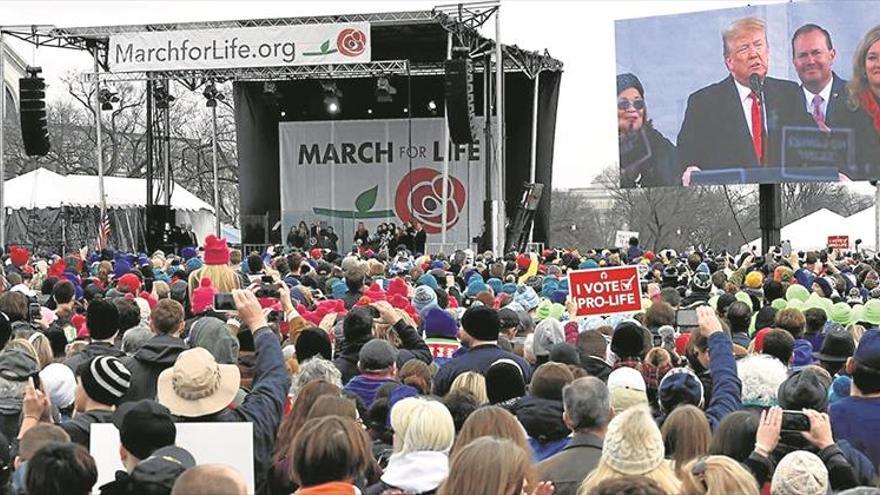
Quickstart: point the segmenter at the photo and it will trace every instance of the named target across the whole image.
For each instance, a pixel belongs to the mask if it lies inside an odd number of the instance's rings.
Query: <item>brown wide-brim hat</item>
[[[196,348],[180,353],[173,367],[163,370],[158,378],[157,396],[158,402],[167,407],[173,415],[184,417],[200,417],[218,412],[230,404],[239,390],[241,378],[239,369],[235,364],[226,365],[217,363],[213,356],[203,348]]]

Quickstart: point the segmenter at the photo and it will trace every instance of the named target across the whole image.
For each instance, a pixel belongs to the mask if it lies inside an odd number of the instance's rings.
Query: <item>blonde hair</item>
[[[462,389],[472,393],[476,398],[480,405],[488,403],[488,398],[487,394],[485,377],[477,372],[469,371],[458,375],[452,383],[450,388],[450,392]]]
[[[225,265],[206,265],[192,272],[188,278],[188,293],[191,300],[193,289],[199,286],[200,281],[202,277],[206,277],[210,279],[214,288],[219,292],[229,292],[240,288],[239,278],[229,266]]]
[[[759,491],[756,480],[751,473],[731,458],[721,455],[714,455],[699,459],[695,459],[688,463],[682,470],[681,478],[682,484],[681,493],[685,495],[725,495],[735,493],[741,495],[758,495]],[[705,467],[703,473],[699,475],[693,475],[693,467],[702,461]]]
[[[457,452],[451,460],[449,475],[437,491],[437,495],[459,495],[463,494],[504,495],[524,492],[523,487],[528,486],[530,490],[534,483],[535,478],[529,453],[510,440],[486,436],[478,438]]]
[[[865,89],[868,89],[868,82],[865,67],[865,61],[869,50],[871,46],[880,40],[880,25],[877,25],[868,31],[860,42],[855,52],[853,60],[853,70],[851,78],[847,85],[848,95],[848,106],[852,109],[858,109],[861,103],[860,98]]]
[[[685,464],[694,459],[704,455],[708,452],[712,437],[711,428],[703,411],[690,404],[676,407],[667,417],[661,428],[661,433],[663,438],[666,455],[672,462],[677,476],[681,478],[681,472]]]
[[[153,294],[159,299],[164,299],[170,297],[170,286],[164,281],[158,280],[153,282]]]
[[[47,337],[41,332],[35,332],[27,339],[36,353],[39,368],[42,369],[54,362],[54,354]]]
[[[860,340],[864,334],[865,330],[864,326],[857,324],[852,324],[849,328],[849,332],[853,340],[856,347],[859,345]]]
[[[722,31],[723,54],[726,58],[730,53],[730,44],[734,38],[745,32],[756,31],[764,31],[766,41],[766,24],[764,20],[756,17],[746,17],[735,21]]]
[[[455,429],[453,418],[447,408],[442,404],[436,401],[422,398],[411,397],[402,400],[394,405],[390,413],[390,423],[394,433],[394,451],[403,454],[419,451],[434,451],[448,453],[454,443]]]
[[[602,460],[601,460],[595,469],[589,473],[580,486],[577,495],[589,495],[601,483],[605,480],[623,478],[629,476],[615,470]],[[679,489],[681,484],[670,464],[668,461],[664,461],[660,466],[648,472],[641,475],[654,481],[660,486],[664,493],[668,493],[672,494],[679,493]]]
[[[9,341],[5,348],[6,350],[13,349],[17,349],[23,351],[32,357],[37,364],[38,368],[42,368],[38,353],[36,349],[27,339],[23,338],[16,338]]]

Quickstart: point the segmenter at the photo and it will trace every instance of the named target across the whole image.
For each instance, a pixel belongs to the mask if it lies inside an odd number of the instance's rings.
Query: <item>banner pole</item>
[[[497,255],[501,254],[501,250],[503,246],[502,238],[503,218],[504,213],[500,206],[502,198],[498,196],[503,190],[502,180],[504,167],[504,147],[503,143],[504,135],[503,87],[504,67],[503,54],[501,42],[501,26],[500,13],[501,7],[499,3],[495,13],[496,84],[495,93],[496,116],[495,157],[497,166],[495,167],[498,185],[493,192],[492,203],[493,207],[492,252]]]
[[[442,199],[441,224],[441,244],[445,247],[447,240],[448,193],[449,171],[449,156],[450,152],[449,133],[448,104],[444,98],[444,121],[443,154],[443,168]],[[447,35],[447,60],[451,59],[453,38],[451,31]]]
[[[0,215],[0,249],[5,248],[6,242],[6,219],[5,196],[5,135],[6,109],[6,93],[5,70],[5,48],[2,29],[0,31],[0,184]]]
[[[101,114],[101,103],[99,97],[100,88],[98,47],[96,43],[94,50],[95,93],[95,109],[96,137],[98,180],[99,184],[100,210],[99,222],[103,222],[106,211],[106,200],[104,190],[104,179],[103,156]]]
[[[534,76],[532,119],[531,134],[531,145],[530,168],[529,183],[534,184],[536,180],[537,137],[538,129],[538,115],[539,91],[540,69]],[[534,227],[534,220],[531,220],[529,230],[529,243],[533,243]]]
[[[219,179],[217,155],[217,124],[216,105],[212,107],[212,156],[213,174],[214,196],[215,222],[215,235],[220,238],[221,235],[220,207],[219,202]]]

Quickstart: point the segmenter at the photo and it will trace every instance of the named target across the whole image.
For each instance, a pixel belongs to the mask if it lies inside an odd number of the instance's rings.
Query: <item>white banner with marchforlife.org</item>
[[[110,36],[109,58],[110,70],[114,72],[186,70],[309,65],[371,62],[370,24],[366,22],[355,23],[282,26],[124,33]]]

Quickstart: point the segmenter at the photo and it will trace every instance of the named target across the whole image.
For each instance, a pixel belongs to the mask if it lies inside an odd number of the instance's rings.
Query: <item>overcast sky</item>
[[[678,13],[762,3],[730,0],[572,1],[504,0],[501,8],[502,42],[533,50],[549,49],[550,54],[565,63],[559,102],[554,167],[553,187],[568,188],[587,186],[604,167],[617,162],[615,92],[614,19]],[[309,15],[418,10],[429,10],[439,3],[418,0],[322,1],[121,1],[0,1],[0,22],[5,26],[23,24],[49,24],[59,26],[90,26],[300,16]],[[49,99],[65,96],[57,77],[72,69],[89,69],[92,64],[90,56],[76,51],[51,48],[34,49],[29,45],[16,42],[15,47],[28,63],[42,66],[47,82],[54,85],[49,90]],[[486,35],[494,38],[494,22],[490,25]]]

